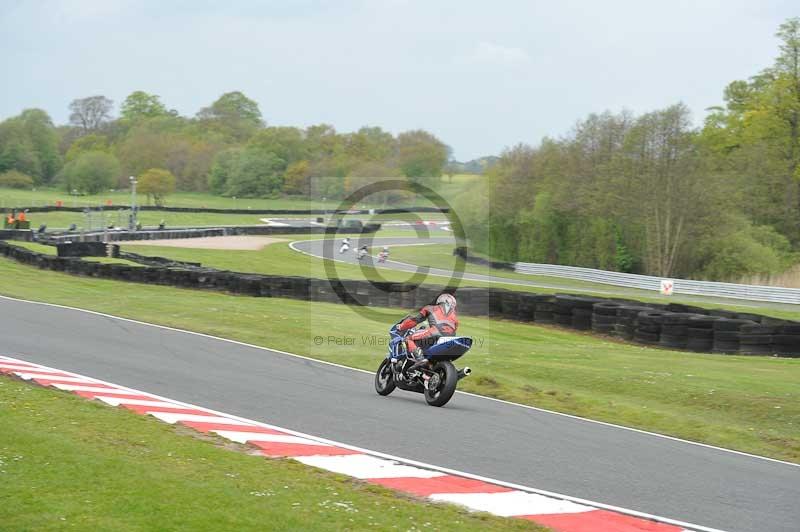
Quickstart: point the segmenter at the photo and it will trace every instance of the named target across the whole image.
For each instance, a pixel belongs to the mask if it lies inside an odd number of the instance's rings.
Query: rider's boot
[[[412,353],[410,353],[410,358],[416,362],[409,368],[409,371],[412,371],[423,366],[428,364],[428,360],[423,356],[422,350],[420,347],[416,347]]]

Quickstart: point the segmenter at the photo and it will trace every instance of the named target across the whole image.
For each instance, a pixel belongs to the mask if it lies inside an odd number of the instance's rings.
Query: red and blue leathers
[[[416,332],[405,339],[409,352],[413,353],[417,347],[428,347],[434,344],[442,336],[452,336],[456,333],[458,326],[458,321],[456,309],[444,304],[428,305],[420,309],[416,315],[405,318],[398,326],[398,331],[402,332],[410,329],[427,319],[429,328]]]

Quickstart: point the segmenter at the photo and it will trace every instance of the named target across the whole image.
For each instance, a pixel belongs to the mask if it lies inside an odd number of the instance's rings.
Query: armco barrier
[[[794,304],[800,304],[800,289],[765,286],[666,278],[569,266],[518,262],[514,263],[498,262],[470,255],[466,247],[458,247],[453,253],[468,262],[497,269],[512,270],[517,273],[566,278],[628,288],[657,291],[661,291],[661,281],[668,280],[673,282],[673,293],[681,294]]]
[[[524,293],[492,288],[452,288],[384,282],[376,283],[359,280],[327,280],[222,271],[190,265],[168,266],[135,266],[84,261],[79,258],[45,255],[0,240],[0,255],[43,269],[117,280],[221,291],[257,297],[274,297],[409,309],[432,303],[442,291],[455,292],[460,300],[459,308],[463,315],[491,317],[524,322],[555,323],[570,328],[608,334],[622,339],[695,351],[800,357],[800,324],[752,314],[740,314],[719,310],[698,309],[687,315],[685,305],[660,305],[566,294],[548,295]],[[749,326],[742,338],[739,327]]]
[[[674,284],[673,293],[680,294],[730,298],[793,304],[800,304],[800,289],[761,286],[678,279],[671,279]],[[661,282],[664,278],[568,266],[526,263],[514,263],[514,271],[518,273],[558,277],[638,289],[657,291],[661,291]]]

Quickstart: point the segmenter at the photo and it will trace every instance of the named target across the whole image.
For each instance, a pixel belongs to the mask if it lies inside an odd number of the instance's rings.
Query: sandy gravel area
[[[261,249],[265,246],[277,242],[283,242],[285,239],[262,236],[244,236],[231,236],[188,238],[169,239],[157,240],[123,241],[118,243],[125,246],[129,245],[160,246],[185,248],[208,249],[241,250],[257,250]]]

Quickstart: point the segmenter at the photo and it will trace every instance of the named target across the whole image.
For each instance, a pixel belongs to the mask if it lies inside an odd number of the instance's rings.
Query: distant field
[[[177,192],[168,196],[167,205],[175,207],[199,207],[233,209],[334,209],[340,206],[340,200],[309,199],[288,197],[273,199],[245,198],[230,198],[213,195],[206,193]],[[95,195],[72,196],[60,188],[45,188],[34,190],[24,190],[8,188],[0,188],[0,210],[20,206],[35,206],[54,205],[56,201],[62,201],[65,207],[106,206],[109,199],[115,205],[129,205],[131,200],[130,190],[110,191]],[[482,177],[469,174],[454,175],[452,184],[445,176],[437,190],[446,199],[463,190],[467,185]],[[379,205],[367,202],[363,204],[363,208],[380,207],[395,207],[395,205]],[[418,200],[401,206],[430,204],[424,200]],[[137,200],[139,204],[146,204],[146,196],[140,194]]]
[[[187,213],[163,211],[139,211],[139,222],[146,227],[157,227],[163,220],[167,227],[205,226],[252,225],[264,224],[261,218],[287,218],[309,220],[315,220],[317,216],[297,216],[275,215],[196,213]],[[116,226],[128,227],[128,211],[121,211],[112,209],[105,209],[102,213],[93,212],[90,217],[81,212],[65,212],[31,213],[27,216],[33,228],[46,223],[48,230],[65,229],[74,223],[79,230],[91,228],[98,229],[112,224]],[[444,221],[448,218],[444,215],[439,213],[410,213],[404,214],[353,215],[343,217],[347,219],[358,219],[365,223],[387,223],[405,221],[416,222],[417,220]]]

